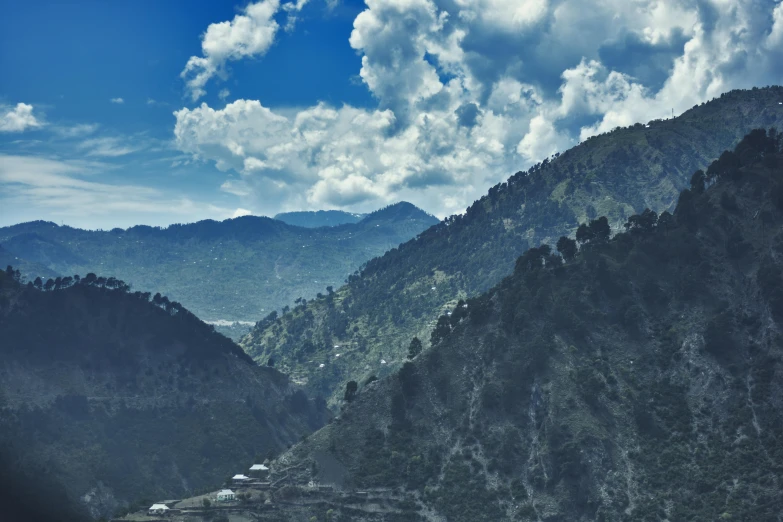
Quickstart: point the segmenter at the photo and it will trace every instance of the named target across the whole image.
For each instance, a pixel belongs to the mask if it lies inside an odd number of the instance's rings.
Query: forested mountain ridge
[[[159,291],[180,302],[202,319],[209,321],[256,321],[271,311],[290,304],[298,297],[310,297],[330,286],[338,286],[365,261],[388,250],[438,222],[436,218],[404,201],[365,216],[359,223],[315,229],[297,227],[265,217],[247,216],[219,222],[209,220],[164,228],[143,226],[107,231],[87,231],[40,221],[0,228],[0,244],[20,258],[40,264],[60,274],[96,272],[109,273],[130,283],[137,290]],[[20,266],[30,279],[40,275],[34,271],[29,274]]]
[[[331,521],[446,520],[451,522],[504,521],[619,521],[706,520],[780,521],[783,503],[780,473],[783,466],[783,157],[780,138],[757,130],[704,171],[695,172],[689,189],[682,191],[674,214],[647,212],[629,217],[623,230],[610,239],[605,220],[596,220],[580,233],[579,249],[567,239],[560,243],[565,260],[547,245],[530,249],[516,261],[512,276],[442,318],[433,334],[434,343],[388,378],[360,384],[338,418],[272,463],[272,468],[301,469],[296,488],[285,491],[285,499],[304,499],[286,520],[297,522],[324,516],[305,484],[312,480],[347,492],[329,504]],[[398,515],[356,511],[356,491],[382,491],[399,498],[403,489],[408,512]]]
[[[365,214],[352,213],[336,210],[320,211],[298,211],[275,214],[274,219],[282,221],[291,225],[309,228],[316,228],[326,226],[336,226],[349,223],[357,223],[367,215]]]
[[[462,215],[450,217],[406,243],[367,263],[366,267],[332,295],[300,305],[280,317],[261,321],[240,343],[259,362],[271,358],[284,371],[315,393],[330,397],[331,405],[339,402],[346,381],[384,375],[403,364],[411,339],[416,335],[426,344],[437,317],[461,300],[486,290],[512,271],[514,260],[530,246],[573,233],[578,224],[604,214],[614,228],[621,227],[627,217],[648,207],[656,211],[669,210],[695,170],[705,167],[724,150],[731,148],[754,127],[783,126],[783,87],[728,92],[716,100],[698,106],[671,120],[658,120],[597,136],[494,187]]]
[[[257,366],[237,345],[213,330],[179,304],[157,294],[129,292],[128,285],[116,279],[94,276],[61,278],[41,291],[39,281],[22,284],[20,273],[10,268],[0,274],[0,426],[0,446],[18,448],[11,460],[21,471],[44,468],[48,480],[60,481],[70,498],[81,501],[93,517],[106,516],[130,502],[182,496],[222,482],[228,475],[242,469],[258,455],[271,456],[322,425],[329,415],[323,403],[315,404],[275,369]]]

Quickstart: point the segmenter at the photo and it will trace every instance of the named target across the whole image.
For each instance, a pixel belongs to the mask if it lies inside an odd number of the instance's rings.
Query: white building
[[[250,471],[268,471],[269,469],[268,467],[262,464],[255,464],[250,467]]]
[[[153,504],[148,510],[148,515],[164,515],[168,512],[170,508],[164,504]]]
[[[238,474],[232,477],[233,482],[234,481],[237,482],[241,482],[249,480],[249,477],[246,476],[242,474]]]
[[[235,500],[235,496],[234,492],[228,489],[220,490],[217,494],[217,501],[223,502]]]

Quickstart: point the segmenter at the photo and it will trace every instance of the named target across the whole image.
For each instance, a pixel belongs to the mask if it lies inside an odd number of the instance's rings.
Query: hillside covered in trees
[[[656,212],[673,209],[680,190],[687,187],[693,171],[704,168],[724,150],[733,148],[753,127],[783,126],[783,86],[730,92],[710,102],[697,106],[676,118],[635,125],[592,138],[554,158],[510,177],[468,208],[464,215],[452,216],[408,242],[371,261],[348,279],[348,284],[321,299],[302,303],[284,315],[266,317],[240,343],[258,362],[273,359],[277,366],[308,387],[312,393],[331,397],[330,404],[339,404],[346,381],[386,375],[403,363],[414,335],[427,344],[438,317],[462,300],[489,289],[513,270],[515,259],[532,246],[542,243],[553,245],[561,235],[573,235],[579,225],[604,215],[613,230],[621,229],[628,217],[649,208]]]
[[[5,251],[28,262],[18,268],[30,279],[37,277],[52,277],[52,273],[40,273],[42,267],[60,275],[91,272],[111,274],[126,281],[137,290],[162,292],[181,302],[201,319],[208,321],[243,321],[253,323],[271,311],[293,304],[294,299],[314,297],[328,286],[340,286],[347,276],[368,260],[398,245],[439,221],[410,203],[398,203],[365,216],[359,223],[308,230],[265,217],[247,216],[220,222],[210,220],[164,228],[143,226],[107,231],[87,231],[40,221],[0,228],[0,243]]]
[[[239,347],[197,318],[180,304],[158,294],[131,292],[126,282],[93,274],[25,282],[20,272],[10,267],[0,274],[0,424],[0,447],[13,453],[0,455],[23,475],[40,474],[29,478],[45,492],[49,481],[60,485],[47,488],[83,505],[91,517],[109,516],[131,503],[192,494],[246,468],[253,459],[270,457],[322,425],[328,416],[324,403],[313,403],[276,370],[256,365]]]
[[[726,152],[706,170],[692,174],[690,188],[683,191],[673,213],[646,211],[628,218],[620,232],[610,237],[606,219],[595,219],[578,233],[579,241],[560,240],[560,253],[547,245],[529,249],[516,260],[513,273],[488,292],[470,299],[442,318],[433,333],[433,344],[386,378],[360,384],[339,417],[274,462],[273,467],[301,466],[300,484],[312,480],[348,491],[403,488],[408,499],[406,516],[352,515],[347,507],[331,506],[330,520],[569,521],[779,520],[783,504],[780,474],[783,463],[783,159],[780,136],[755,130],[732,152]],[[324,517],[317,506],[286,520]]]

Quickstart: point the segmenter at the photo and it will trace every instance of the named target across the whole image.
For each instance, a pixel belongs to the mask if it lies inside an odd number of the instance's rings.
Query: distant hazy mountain
[[[0,228],[0,244],[16,256],[60,274],[104,273],[127,281],[136,290],[161,292],[182,303],[202,319],[209,321],[247,321],[251,324],[275,309],[291,304],[299,297],[311,298],[329,286],[338,286],[367,260],[396,246],[438,222],[436,218],[408,203],[398,203],[367,215],[357,223],[314,229],[293,226],[270,218],[249,216],[218,222],[210,220],[164,228],[143,226],[107,231],[87,231],[40,221]],[[20,268],[27,276],[42,275],[37,267],[21,263]]]
[[[271,493],[280,511],[263,513],[257,520],[317,521],[328,506],[331,519],[361,522],[446,520],[450,522],[561,521],[778,521],[783,511],[783,490],[779,484],[783,460],[783,255],[783,155],[778,135],[768,138],[762,131],[752,133],[732,152],[722,154],[705,172],[697,172],[680,196],[674,214],[647,212],[631,216],[612,239],[605,221],[596,219],[578,234],[580,244],[564,242],[565,260],[547,245],[529,249],[515,261],[509,276],[491,290],[450,309],[432,332],[432,344],[386,379],[355,382],[344,394],[351,399],[335,420],[272,463],[273,481],[286,476],[286,485]],[[314,492],[306,486],[312,480],[324,488]]]
[[[367,214],[350,213],[338,210],[301,211],[281,213],[274,216],[274,219],[280,220],[291,225],[309,228],[316,228],[326,226],[335,226],[345,224],[356,223],[362,220]]]
[[[298,307],[274,321],[263,321],[241,342],[247,351],[262,361],[271,357],[298,381],[305,382],[312,392],[331,396],[333,404],[341,398],[346,381],[365,379],[372,374],[384,375],[403,364],[411,338],[417,334],[426,344],[437,317],[463,299],[487,290],[511,272],[516,258],[528,248],[543,242],[553,244],[562,235],[572,235],[578,225],[603,214],[615,228],[622,227],[628,216],[648,208],[659,211],[670,209],[696,169],[704,168],[725,150],[733,148],[746,133],[757,127],[783,127],[783,87],[770,88],[734,91],[692,109],[674,119],[638,124],[589,139],[555,158],[518,174],[489,189],[488,194],[472,204],[464,215],[449,218],[406,243],[373,260],[330,299],[323,299]]]
[[[43,469],[46,477],[34,479],[35,483],[58,481],[72,499],[80,499],[94,517],[111,515],[114,510],[130,502],[179,497],[213,486],[233,474],[242,471],[256,459],[275,454],[323,424],[326,419],[325,405],[314,405],[302,392],[292,388],[286,376],[271,368],[258,366],[237,346],[180,306],[158,295],[125,292],[122,283],[112,279],[58,279],[58,289],[43,291],[18,283],[12,273],[0,272],[0,447],[4,452],[11,444],[15,448],[13,456],[0,454],[0,460],[9,459],[24,474]]]

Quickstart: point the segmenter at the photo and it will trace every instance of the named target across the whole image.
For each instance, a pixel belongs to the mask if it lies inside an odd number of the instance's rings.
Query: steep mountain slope
[[[216,484],[257,456],[274,454],[323,424],[327,415],[324,404],[313,404],[281,374],[270,368],[258,366],[237,346],[180,306],[157,294],[149,303],[149,294],[129,293],[124,282],[89,275],[79,281],[58,279],[57,288],[45,292],[19,282],[19,271],[0,272],[0,426],[0,443],[4,449],[14,444],[16,465],[23,470],[45,468],[47,478],[61,482],[72,499],[82,499],[94,516],[111,514],[113,509],[130,501],[149,498],[173,498]]]
[[[281,213],[274,216],[274,219],[279,220],[291,225],[308,228],[316,228],[326,226],[336,226],[351,223],[357,223],[367,215],[352,213],[336,210],[320,211],[301,211]]]
[[[295,298],[314,296],[328,286],[341,284],[345,277],[367,260],[386,251],[436,223],[437,219],[408,203],[399,203],[370,214],[358,223],[318,229],[295,227],[269,218],[249,216],[218,222],[209,220],[187,225],[173,225],[164,229],[144,226],[108,231],[87,231],[38,221],[0,229],[0,241],[8,250],[29,261],[41,264],[60,274],[96,272],[110,273],[131,283],[135,289],[163,292],[186,306],[202,319],[209,321],[255,321],[270,311],[292,303]]]
[[[437,317],[460,300],[486,290],[512,271],[514,260],[531,245],[553,241],[562,234],[572,234],[578,224],[604,214],[615,228],[631,215],[648,207],[658,212],[671,208],[680,190],[686,186],[692,173],[735,144],[755,126],[783,126],[783,87],[730,92],[715,100],[692,109],[672,120],[655,121],[597,136],[525,173],[520,172],[493,188],[461,216],[451,217],[410,241],[371,261],[331,298],[324,298],[298,307],[274,321],[262,320],[240,344],[258,360],[274,359],[280,368],[315,393],[331,396],[330,403],[337,403],[347,380],[385,375],[402,364],[412,337],[419,336],[426,344]]]
[[[781,521],[783,510],[783,439],[783,157],[780,139],[769,139],[763,131],[753,133],[706,172],[695,174],[691,190],[683,191],[674,215],[646,213],[629,218],[627,229],[610,240],[588,234],[576,256],[565,262],[546,245],[526,251],[502,283],[441,320],[433,344],[391,377],[365,385],[337,419],[273,462],[273,470],[299,470],[288,478],[291,489],[277,491],[277,498],[302,498],[286,520],[299,521],[331,509],[331,520],[566,521]],[[403,487],[405,514],[387,515],[356,511],[356,489],[398,498]],[[317,500],[305,485],[311,480],[343,489],[343,495]]]

